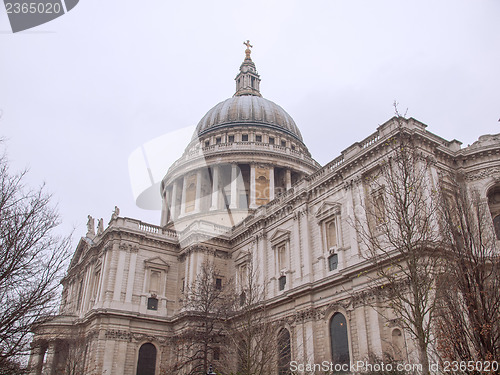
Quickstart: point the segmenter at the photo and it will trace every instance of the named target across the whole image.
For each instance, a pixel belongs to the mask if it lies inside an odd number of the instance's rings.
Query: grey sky
[[[455,138],[467,145],[485,133],[500,133],[500,1],[345,0],[341,1],[177,1],[82,0],[71,12],[49,23],[19,34],[11,34],[5,10],[0,10],[0,111],[0,134],[7,138],[8,151],[14,169],[30,166],[29,183],[35,185],[45,181],[59,207],[66,231],[76,227],[76,237],[84,234],[88,213],[107,222],[115,205],[120,207],[122,215],[159,224],[159,214],[135,208],[129,180],[127,160],[133,150],[152,139],[183,127],[195,125],[210,108],[234,94],[234,78],[244,57],[243,40],[250,39],[254,46],[252,57],[262,78],[261,89],[263,96],[282,106],[295,119],[312,154],[323,165],[351,144],[366,137],[393,115],[392,101],[399,100],[401,111],[429,125],[428,130],[450,140]]]

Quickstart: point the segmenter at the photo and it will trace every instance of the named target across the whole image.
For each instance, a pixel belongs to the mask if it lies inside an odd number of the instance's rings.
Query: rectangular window
[[[205,147],[209,147],[210,143],[208,140],[206,141],[205,142]]]
[[[220,358],[220,349],[218,348],[214,348],[213,351],[213,360],[218,361]]]
[[[278,280],[279,280],[279,289],[280,291],[284,290],[286,283],[286,276],[285,275],[281,276]]]
[[[216,144],[220,144],[221,142],[221,137],[216,137]]]
[[[228,143],[233,143],[234,141],[234,135],[229,135],[228,138]]]
[[[292,145],[291,148],[293,150],[295,150],[296,146],[295,148],[295,145]]]
[[[215,286],[216,290],[221,290],[222,288],[222,279],[220,278],[216,278],[215,282],[216,280]]]
[[[273,137],[269,137],[269,144],[275,144],[275,138]]]
[[[329,271],[333,271],[333,270],[337,269],[338,265],[338,255],[336,254],[332,254],[328,259],[328,263]]]
[[[286,147],[286,141],[284,140],[281,141],[281,146],[284,147]]]
[[[147,309],[150,310],[157,310],[158,308],[158,299],[154,297],[149,297],[147,303]]]
[[[260,135],[256,135],[256,142],[262,142],[262,136]]]
[[[248,134],[242,134],[242,142],[248,142]]]

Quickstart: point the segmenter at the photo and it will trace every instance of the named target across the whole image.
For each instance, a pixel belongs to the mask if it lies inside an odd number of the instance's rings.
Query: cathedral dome
[[[202,136],[210,131],[237,126],[260,126],[282,131],[302,142],[302,136],[297,126],[292,118],[283,108],[271,101],[256,95],[236,95],[218,104],[210,110],[205,115],[198,124],[195,132],[193,138]]]

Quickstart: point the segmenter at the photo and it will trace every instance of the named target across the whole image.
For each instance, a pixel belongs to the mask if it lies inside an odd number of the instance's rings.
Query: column
[[[231,196],[230,209],[234,209],[237,208],[237,193],[238,195],[237,186],[237,165],[238,164],[234,163],[230,166],[232,166],[231,173]]]
[[[165,196],[162,199],[161,219],[160,226],[165,226],[168,222],[169,221],[168,214],[169,213],[167,203],[167,195],[165,192]]]
[[[200,212],[201,202],[202,197],[201,196],[201,187],[202,173],[202,169],[198,169],[197,173],[196,184],[196,189],[195,204],[194,213],[196,213]]]
[[[378,307],[378,303],[369,307],[368,310],[371,344],[370,352],[379,357],[382,357],[382,344],[381,333],[382,335],[379,319]]]
[[[54,363],[55,352],[56,350],[55,345],[56,345],[55,341],[50,341],[47,349],[43,366],[42,374],[45,375],[52,375],[53,371],[52,371]]]
[[[115,281],[113,295],[113,301],[120,301],[121,297],[122,284],[125,261],[125,256],[126,252],[125,251],[124,246],[120,245],[119,248],[119,255]]]
[[[291,172],[288,168],[286,171],[285,177],[286,185],[286,190],[289,190],[291,187]]]
[[[109,268],[108,263],[110,263],[110,259],[112,255],[111,247],[107,247],[104,249],[104,253],[103,260],[101,266],[101,280],[98,292],[98,296],[97,299],[101,302],[105,300],[105,297],[107,288],[107,284],[109,273]]]
[[[256,191],[255,172],[255,164],[251,164],[250,167],[250,208],[256,208]]]
[[[313,275],[312,272],[311,251],[310,246],[310,237],[308,221],[308,207],[306,206],[299,219],[303,225],[303,230],[300,231],[303,236],[303,240],[302,247],[304,266],[304,281],[309,282],[313,281],[312,278]]]
[[[42,348],[41,344],[36,344],[36,346],[32,346],[31,351],[31,352],[28,364],[29,374],[32,375],[41,375],[42,368],[43,364],[44,355],[45,353],[44,348]]]
[[[293,269],[298,270],[295,275],[297,279],[302,279],[304,274],[303,273],[303,269],[302,264],[300,260],[301,247],[300,242],[301,242],[300,227],[300,215],[296,213],[293,217],[293,231],[292,235],[291,244],[292,245],[291,250],[293,253],[293,258],[297,260],[297,264],[295,264]]]
[[[296,358],[297,363],[305,363],[306,349],[305,344],[306,346],[305,339],[305,332],[303,323],[299,323],[295,326],[296,338],[296,350],[295,352]]]
[[[350,253],[351,257],[359,254],[358,242],[356,229],[353,225],[349,225],[349,237]],[[353,185],[347,187],[346,199],[347,205],[348,219],[355,223],[356,221],[354,210],[354,200],[352,191]],[[343,265],[346,266],[346,264]]]
[[[363,304],[358,305],[354,311],[355,315],[356,325],[358,347],[359,352],[358,354],[359,358],[363,358],[368,357],[369,353],[368,346],[367,333],[368,333],[367,329],[365,312],[365,308]],[[352,336],[350,340],[353,340]]]
[[[275,197],[275,189],[274,170],[274,166],[271,166],[269,169],[269,200],[272,201]]]
[[[177,213],[176,200],[178,187],[177,185],[177,181],[174,180],[172,184],[172,192],[171,196],[170,207],[171,219],[174,220],[175,220]]]
[[[210,209],[211,210],[216,210],[218,209],[219,199],[219,193],[218,189],[219,181],[219,167],[215,165],[214,167],[213,165],[212,184],[212,203]]]
[[[185,214],[186,199],[187,181],[187,176],[186,174],[183,178],[183,183],[181,201],[181,207],[180,216],[181,216]]]
[[[128,270],[127,286],[126,293],[125,302],[131,303],[132,302],[132,298],[134,282],[135,273],[137,258],[138,249],[139,248],[135,247],[130,249],[129,272]]]
[[[314,355],[315,350],[314,349],[314,321],[310,320],[306,320],[304,323],[305,339],[304,341],[306,346],[305,351],[305,361],[308,363],[314,363],[315,360]]]

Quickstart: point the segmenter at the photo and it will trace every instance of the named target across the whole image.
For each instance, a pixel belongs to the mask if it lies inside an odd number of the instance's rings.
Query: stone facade
[[[387,352],[409,361],[415,353],[413,344],[396,319],[383,318],[375,309],[360,302],[356,295],[368,294],[377,310],[387,309],[376,295],[370,295],[368,276],[358,276],[371,271],[371,265],[363,255],[362,244],[352,224],[355,214],[370,193],[365,176],[387,157],[387,141],[403,130],[413,135],[422,153],[433,160],[429,176],[432,184],[437,184],[442,175],[455,171],[462,172],[470,189],[477,190],[483,199],[491,205],[492,225],[500,220],[500,136],[483,136],[470,147],[462,148],[460,142],[445,140],[427,131],[424,124],[414,119],[390,119],[368,137],[344,150],[339,157],[322,167],[312,159],[293,120],[281,107],[261,97],[259,90],[260,79],[248,51],[237,78],[237,91],[234,97],[217,105],[202,120],[184,154],[169,170],[163,180],[161,192],[164,201],[161,224],[157,226],[114,215],[105,231],[82,238],[77,247],[66,277],[62,281],[63,289],[60,313],[54,320],[36,329],[30,361],[32,374],[62,374],[64,365],[76,360],[84,367],[84,374],[141,374],[138,368],[141,347],[156,352],[153,374],[165,374],[176,355],[175,338],[185,325],[182,300],[184,288],[194,281],[204,260],[212,260],[220,272],[221,282],[239,279],[249,256],[259,269],[258,282],[266,286],[266,299],[272,307],[269,318],[275,320],[290,333],[292,361],[314,363],[332,360],[332,340],[330,326],[335,316],[346,321],[349,360],[354,361]]]

